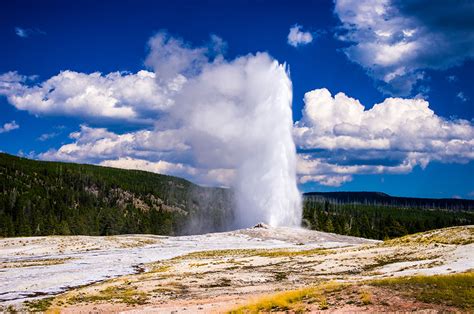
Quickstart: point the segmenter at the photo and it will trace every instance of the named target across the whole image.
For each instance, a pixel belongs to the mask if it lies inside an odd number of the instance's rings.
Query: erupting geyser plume
[[[250,95],[248,110],[252,111],[253,117],[250,122],[242,121],[242,138],[248,146],[248,154],[242,155],[237,170],[235,185],[238,206],[237,221],[241,226],[249,226],[261,220],[273,226],[299,226],[301,219],[301,199],[296,183],[296,151],[292,136],[292,85],[284,66],[279,64],[275,61],[271,61],[261,73],[255,73],[247,79],[249,84],[255,84],[256,88]]]
[[[228,62],[218,54],[211,63],[202,48],[192,49],[163,34],[159,34],[150,41],[151,50],[147,63],[155,68],[157,79],[170,78],[169,84],[177,85],[176,92],[173,96],[173,104],[163,121],[175,121],[176,127],[189,146],[195,166],[226,178],[235,191],[237,209],[235,227],[247,227],[259,222],[263,222],[273,226],[299,226],[301,219],[301,198],[296,181],[296,151],[292,135],[292,85],[285,66],[280,64],[265,53],[244,56]],[[176,55],[180,56],[180,62],[176,63]]]

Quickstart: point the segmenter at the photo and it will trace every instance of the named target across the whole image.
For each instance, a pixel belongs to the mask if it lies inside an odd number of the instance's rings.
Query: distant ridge
[[[445,198],[436,199],[432,198],[397,197],[380,192],[369,192],[362,191],[360,192],[312,192],[304,193],[304,197],[307,199],[316,199],[326,201],[330,203],[345,204],[352,203],[370,205],[379,205],[409,208],[436,209],[455,211],[474,211],[474,200],[463,199]]]

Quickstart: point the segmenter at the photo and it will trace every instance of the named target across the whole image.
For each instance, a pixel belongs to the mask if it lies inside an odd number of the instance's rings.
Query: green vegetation
[[[190,253],[185,255],[173,258],[177,260],[188,259],[201,259],[223,257],[232,257],[230,256],[247,257],[255,256],[275,258],[280,257],[286,257],[316,255],[323,255],[330,254],[331,250],[322,248],[314,248],[316,249],[300,250],[293,250],[271,249],[232,249],[218,250],[202,251]]]
[[[88,295],[84,294],[79,294],[68,299],[67,302],[71,304],[80,303],[93,303],[105,301],[108,302],[116,302],[125,304],[130,305],[138,305],[147,303],[148,298],[147,293],[140,291],[138,291],[136,287],[128,286],[111,286],[95,294]]]
[[[189,233],[197,233],[223,230],[232,218],[232,196],[230,191],[225,189],[201,187],[183,179],[141,171],[117,169],[97,166],[54,162],[35,161],[0,153],[0,236],[65,235],[108,235],[134,233],[148,233],[170,235]]]
[[[14,261],[4,262],[0,264],[0,269],[7,268],[14,268],[29,267],[46,266],[57,265],[65,263],[67,261],[73,259],[69,257],[67,258],[57,258],[39,259],[35,259],[24,261]]]
[[[308,192],[303,195],[307,199],[317,200],[321,202],[327,201],[331,203],[340,204],[347,204],[380,205],[389,206],[397,208],[403,208],[410,209],[414,208],[430,210],[437,209],[448,211],[474,211],[474,200],[451,198],[443,198],[439,199],[427,198],[401,197],[393,196],[380,192]]]
[[[147,273],[157,273],[166,272],[170,270],[171,269],[171,265],[163,265],[160,263],[159,263],[155,265],[152,265],[152,267],[150,271]]]
[[[303,222],[311,229],[341,234],[361,237],[384,240],[433,229],[455,226],[474,224],[474,212],[470,211],[447,211],[438,209],[429,210],[422,208],[411,208],[399,207],[377,204],[372,205],[353,203],[332,203],[321,198],[305,197],[304,203]]]
[[[34,312],[43,312],[49,309],[49,308],[52,304],[54,297],[46,297],[48,298],[44,298],[30,301],[26,301],[24,304],[29,311]]]
[[[407,296],[414,297],[420,301],[428,303],[436,303],[466,309],[474,309],[474,272],[467,273],[443,275],[403,277],[378,280],[371,283],[373,285],[386,287],[399,291]]]

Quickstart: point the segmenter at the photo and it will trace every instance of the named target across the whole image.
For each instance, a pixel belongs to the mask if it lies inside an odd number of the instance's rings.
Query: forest
[[[366,204],[357,202],[331,201],[327,198],[313,197],[310,195],[305,195],[303,213],[303,224],[311,229],[316,230],[360,237],[383,240],[433,229],[453,226],[474,224],[474,211],[458,211],[436,208],[413,207],[386,205],[375,202],[371,204]]]
[[[0,236],[81,235],[107,235],[145,233],[165,235],[195,234],[228,230],[232,226],[235,206],[232,189],[202,187],[180,178],[142,171],[117,169],[90,165],[56,162],[37,161],[0,153]],[[302,225],[315,230],[376,239],[385,239],[441,227],[474,224],[473,201],[393,198],[381,193],[353,192],[332,193],[305,193]]]
[[[223,231],[233,218],[231,191],[225,189],[201,187],[183,179],[141,171],[117,169],[97,166],[55,162],[36,161],[0,153],[0,236],[73,235],[104,235],[146,233],[170,235]]]

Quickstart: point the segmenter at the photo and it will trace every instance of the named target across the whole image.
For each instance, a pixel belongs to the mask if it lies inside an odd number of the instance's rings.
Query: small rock
[[[268,229],[269,227],[269,226],[263,223],[259,223],[257,224],[252,228],[259,228]]]

